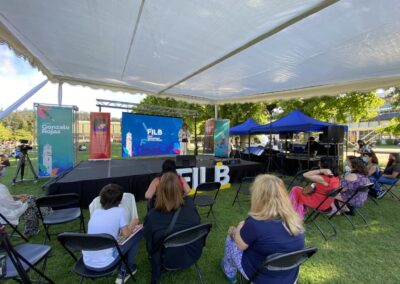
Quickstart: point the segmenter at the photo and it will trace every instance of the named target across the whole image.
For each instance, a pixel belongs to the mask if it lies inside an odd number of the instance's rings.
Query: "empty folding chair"
[[[355,191],[348,199],[343,201],[344,202],[339,202],[340,205],[334,213],[329,218],[329,219],[333,218],[336,214],[338,212],[342,210],[345,206],[349,205],[350,201],[354,199],[358,194],[363,193],[368,193],[368,191],[372,188],[374,184],[373,183],[369,183],[369,184],[362,186],[358,187]],[[362,220],[364,224],[364,226],[368,226],[368,223],[363,214],[355,207],[354,208],[354,212],[356,216],[358,215]],[[343,216],[349,221],[353,228],[354,230],[357,226],[351,219],[347,214],[346,214],[340,214]]]
[[[84,218],[81,206],[80,197],[78,194],[70,193],[72,194],[48,195],[50,196],[41,197],[36,200],[36,206],[38,207],[39,215],[44,227],[46,233],[44,242],[46,243],[47,239],[50,240],[49,226],[67,223],[75,220],[80,219],[80,231],[86,232],[84,222]],[[44,216],[41,212],[40,208],[44,208],[45,207],[49,207],[54,208],[52,212]]]
[[[198,261],[202,254],[203,247],[205,247],[206,239],[213,225],[205,223],[173,233],[165,238],[161,247],[161,264],[163,269],[168,272],[186,269],[194,265],[196,269],[200,282],[204,284],[202,275],[198,265]],[[179,258],[175,257],[179,254]]]
[[[250,187],[253,182],[254,182],[255,178],[256,177],[246,177],[242,178],[241,182],[237,190],[236,191],[235,197],[233,201],[232,206],[234,206],[236,201],[238,202],[240,210],[241,210],[242,213],[242,208],[240,199],[240,195],[250,196],[251,195],[250,191]]]
[[[256,273],[250,277],[249,282],[258,284],[257,278],[259,274],[263,272],[264,270],[269,271],[277,272],[278,271],[282,272],[291,270],[297,268],[306,261],[313,255],[317,252],[317,248],[311,247],[300,250],[287,253],[279,253],[268,256],[263,263]],[[241,274],[240,283],[245,279]],[[298,270],[297,272],[297,278],[295,282],[296,284],[298,277]]]
[[[5,255],[5,273],[0,278],[5,279],[13,279],[19,282],[26,283],[33,283],[28,274],[28,270],[34,270],[39,276],[36,283],[39,283],[43,277],[48,283],[55,283],[44,274],[46,267],[48,257],[51,251],[51,247],[46,245],[36,244],[24,244],[13,247],[6,233],[0,233],[0,249]],[[36,266],[41,262],[43,262],[41,270],[37,269]]]
[[[8,225],[11,229],[12,231],[10,235],[10,237],[13,237],[15,233],[20,237],[27,242],[29,241],[18,229],[18,225],[15,225],[10,222],[4,215],[0,213],[0,224]]]
[[[82,283],[85,278],[92,278],[90,279],[108,277],[117,273],[122,262],[128,270],[133,280],[135,279],[132,271],[129,266],[126,258],[123,254],[117,241],[114,237],[108,234],[93,234],[71,233],[68,232],[58,235],[58,240],[75,261],[73,268],[74,272],[81,277],[80,283]],[[97,271],[91,270],[86,267],[83,261],[83,257],[78,258],[75,254],[77,251],[81,252],[82,250],[87,251],[95,251],[104,250],[106,249],[114,249],[118,253],[119,261],[116,261],[114,265],[103,270]]]
[[[321,234],[326,241],[337,234],[337,231],[335,225],[330,221],[330,217],[329,215],[331,212],[331,207],[326,210],[321,210],[321,206],[325,203],[328,198],[334,198],[341,192],[343,188],[339,188],[329,192],[316,208],[307,208],[311,211],[307,216],[307,217],[304,222],[304,223],[311,222],[314,224]],[[333,233],[328,236],[325,233],[321,226],[318,224],[317,219],[319,216],[323,216],[331,228]]]
[[[214,213],[213,208],[214,205],[220,189],[221,185],[219,182],[208,182],[206,183],[199,184],[195,191],[195,193],[193,197],[193,201],[196,206],[201,207],[209,207],[209,209],[207,213],[206,212],[207,218],[208,218],[211,212],[216,222],[216,218]]]

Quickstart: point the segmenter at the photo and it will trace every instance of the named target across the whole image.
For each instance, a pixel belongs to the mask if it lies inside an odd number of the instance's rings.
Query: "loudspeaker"
[[[176,167],[179,168],[185,168],[196,167],[196,156],[192,155],[177,155],[175,159]]]
[[[323,134],[324,141],[322,142],[329,143],[343,143],[344,139],[344,128],[343,126],[339,126],[333,125],[331,126],[327,126],[324,131],[324,136]]]

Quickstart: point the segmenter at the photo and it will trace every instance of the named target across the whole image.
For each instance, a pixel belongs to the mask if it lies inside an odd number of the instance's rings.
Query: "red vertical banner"
[[[110,113],[90,112],[90,148],[89,159],[111,159],[110,130]]]

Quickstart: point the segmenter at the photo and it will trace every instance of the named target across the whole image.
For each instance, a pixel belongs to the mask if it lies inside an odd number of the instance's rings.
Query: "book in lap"
[[[141,224],[137,225],[136,225],[133,230],[131,235],[127,237],[126,238],[120,235],[118,239],[118,243],[119,245],[123,245],[124,244],[134,236],[141,230],[143,229],[143,225]]]

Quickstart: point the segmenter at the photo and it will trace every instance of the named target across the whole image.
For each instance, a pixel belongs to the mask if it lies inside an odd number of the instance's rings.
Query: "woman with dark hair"
[[[380,186],[382,184],[390,185],[394,185],[399,177],[400,171],[400,154],[398,153],[393,153],[389,154],[389,159],[387,164],[382,174],[379,178],[376,183],[377,186]],[[376,198],[381,198],[385,195],[386,191],[381,188],[380,187],[376,194]]]
[[[175,161],[170,159],[167,159],[163,162],[162,167],[162,171],[159,177],[154,178],[148,188],[148,189],[145,194],[145,198],[149,200],[150,200],[154,197],[157,188],[160,183],[160,180],[162,176],[166,173],[173,173],[178,177],[180,186],[184,193],[187,194],[190,192],[191,188],[183,177],[178,175],[176,168]]]
[[[371,183],[375,184],[374,185],[370,191],[369,194],[374,197],[378,196],[382,192],[380,184],[377,182],[381,175],[381,172],[378,159],[376,155],[372,150],[371,152],[363,154],[363,162],[367,161],[366,166],[368,173],[368,177]]]
[[[362,140],[358,140],[357,143],[355,151],[358,153],[362,154],[368,152],[372,151],[371,150],[371,149],[367,143]]]
[[[307,207],[315,208],[320,205],[320,210],[328,210],[331,206],[334,200],[333,198],[328,198],[321,206],[320,204],[325,198],[327,193],[328,193],[332,190],[339,188],[340,182],[338,175],[338,170],[335,161],[329,157],[322,157],[319,163],[320,169],[309,171],[303,174],[303,177],[313,183],[309,186],[305,188],[298,186],[293,187],[289,195],[293,206],[301,218],[303,218]]]
[[[350,169],[350,173],[344,177],[345,178],[341,181],[341,185],[343,188],[340,195],[336,198],[339,202],[348,200],[355,192],[358,188],[358,187],[366,185],[370,183],[370,181],[368,178],[368,171],[364,164],[358,157],[352,156],[348,156],[346,161],[347,165]],[[368,192],[363,192],[358,194],[349,201],[347,208],[342,211],[349,211],[350,214],[354,214],[354,209],[357,207],[361,207],[368,198]]]
[[[387,164],[384,170],[382,175],[379,179],[380,184],[381,183],[390,184],[394,184],[400,173],[400,154],[398,153],[392,153],[389,155],[389,159]]]
[[[166,236],[178,231],[200,224],[200,217],[191,197],[184,196],[178,176],[174,173],[168,172],[161,176],[155,199],[154,208],[149,211],[144,222],[144,236],[146,240],[146,247],[150,257],[152,273],[152,279],[151,283],[158,283],[161,276],[161,254],[160,250],[162,241]],[[189,249],[181,248],[169,249],[169,253],[165,255],[163,259],[164,263],[168,263],[170,267],[185,267],[185,260],[196,254],[202,249],[203,242],[196,242],[191,245]],[[166,232],[170,225],[173,219],[175,214],[177,214],[176,221],[172,228]]]
[[[115,239],[119,239],[119,234],[126,239],[131,236],[139,223],[139,219],[133,219],[130,223],[127,219],[123,207],[118,207],[123,197],[122,187],[116,184],[108,184],[100,191],[100,201],[102,208],[96,209],[91,216],[88,225],[88,234],[102,234],[104,233],[112,235]],[[114,266],[119,259],[117,249],[106,249],[97,251],[83,251],[83,262],[88,269],[96,271],[102,271],[110,267]],[[137,271],[137,267],[134,263],[134,258],[137,252],[141,238],[143,234],[142,229],[120,246],[122,253],[127,256],[127,261],[134,275]],[[131,277],[125,265],[122,265],[116,280],[115,284],[124,283]]]
[[[370,177],[378,179],[380,175],[379,161],[375,153],[371,151],[372,152],[364,153],[363,156],[363,161],[367,161],[366,165],[368,173],[369,178]]]

